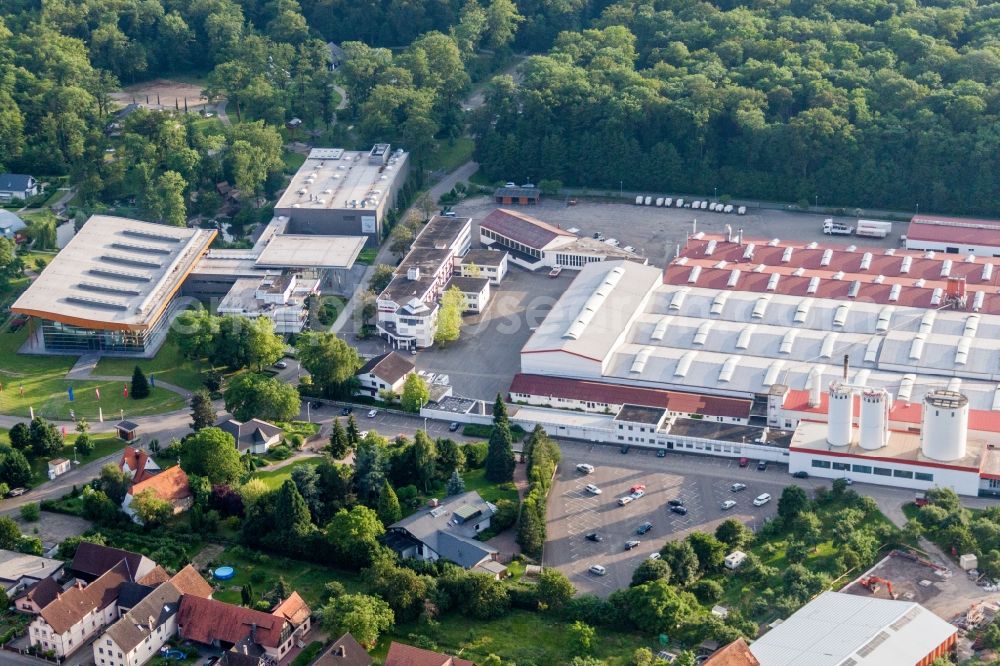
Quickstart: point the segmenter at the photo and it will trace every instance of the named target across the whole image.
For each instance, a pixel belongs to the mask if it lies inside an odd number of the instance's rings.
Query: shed
[[[135,423],[127,420],[123,420],[114,425],[119,438],[125,441],[134,441],[137,437],[139,425]]]
[[[974,554],[964,554],[960,556],[959,565],[965,571],[969,571],[978,568],[978,557]]]
[[[71,465],[69,460],[64,458],[56,458],[48,461],[48,475],[50,479],[54,479],[70,470]]]
[[[745,552],[737,550],[731,553],[725,557],[724,562],[725,567],[729,569],[734,570],[741,566],[747,558],[747,556]]]
[[[495,202],[499,204],[510,204],[533,205],[538,203],[540,198],[540,190],[532,185],[516,186],[507,185],[496,189],[494,195]]]

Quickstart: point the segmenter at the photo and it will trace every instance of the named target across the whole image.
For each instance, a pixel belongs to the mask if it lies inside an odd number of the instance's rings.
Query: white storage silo
[[[861,393],[859,423],[859,445],[863,448],[869,450],[879,449],[887,444],[890,401],[888,394],[884,389],[864,389]]]
[[[853,408],[853,391],[845,384],[835,381],[830,383],[829,392],[828,421],[828,430],[827,441],[832,446],[847,446],[851,444],[852,436]]]
[[[968,430],[969,401],[962,393],[940,389],[936,389],[925,395],[923,404],[921,442],[923,455],[934,460],[949,461],[960,459],[965,456]]]
[[[819,367],[813,367],[810,371],[808,378],[809,388],[809,396],[808,405],[811,407],[817,407],[821,405],[822,377],[822,372]]]

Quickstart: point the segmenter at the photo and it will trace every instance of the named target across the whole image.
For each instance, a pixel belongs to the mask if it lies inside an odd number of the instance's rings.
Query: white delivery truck
[[[891,222],[859,219],[856,226],[856,235],[875,238],[886,238],[892,231],[892,226]]]
[[[645,199],[645,204],[646,206],[650,206],[652,202],[652,197],[650,196],[646,196]]]
[[[673,198],[671,197],[666,197],[664,201],[664,206],[667,207],[671,207],[673,203]]]
[[[657,197],[656,201],[656,205],[657,207],[661,207],[663,206],[664,198],[662,197]]]
[[[833,218],[828,218],[824,220],[823,227],[823,233],[829,235],[851,235],[855,232],[853,227],[849,227],[843,224],[834,222]]]
[[[637,195],[635,199],[635,205],[642,205],[643,203],[643,196],[641,195]]]
[[[747,207],[742,205],[738,207],[737,212],[738,215],[745,215],[747,211]]]
[[[684,204],[684,199],[679,197],[676,201],[676,207],[681,208],[683,208]]]

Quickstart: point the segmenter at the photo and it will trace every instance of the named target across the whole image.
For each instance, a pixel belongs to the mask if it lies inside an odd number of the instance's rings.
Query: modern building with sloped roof
[[[264,454],[273,446],[279,444],[284,431],[275,425],[259,419],[251,419],[245,422],[241,422],[234,419],[229,419],[219,425],[219,428],[228,433],[234,438],[236,446],[240,453]]]
[[[391,352],[370,358],[356,373],[359,385],[356,393],[378,398],[379,391],[390,390],[400,395],[407,376],[415,371],[415,365],[411,360],[396,352]]]
[[[895,666],[924,666],[951,651],[957,640],[957,628],[914,602],[865,597],[828,591],[814,599],[751,644],[749,649],[762,666],[796,666],[802,664],[813,666],[880,666],[888,664]]]
[[[498,550],[474,538],[489,527],[491,519],[496,512],[496,507],[485,501],[475,490],[461,494],[446,498],[436,505],[423,509],[389,526],[384,540],[386,545],[394,550],[403,558],[411,557],[428,561],[443,559],[459,565],[471,570],[481,563],[497,559]]]

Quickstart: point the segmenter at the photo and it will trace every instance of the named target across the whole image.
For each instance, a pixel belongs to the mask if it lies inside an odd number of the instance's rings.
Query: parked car
[[[749,459],[745,457],[741,457],[739,460],[739,464],[738,466],[742,468],[747,467],[749,464]]]
[[[757,464],[757,471],[765,471],[767,468],[767,461],[763,460],[759,460]]]
[[[458,422],[451,422],[448,428],[449,432],[455,432],[459,429],[460,425]]]
[[[656,457],[661,458],[667,457],[666,456],[666,450],[664,449],[658,449],[656,452]]]
[[[7,496],[12,498],[20,496],[28,492],[28,489],[23,487],[17,487],[9,491]]]
[[[676,514],[682,515],[686,515],[688,513],[688,509],[683,506],[671,506],[670,511]]]
[[[606,575],[606,568],[600,565],[591,565],[588,570],[592,575],[602,576]]]
[[[591,465],[586,463],[581,463],[576,465],[576,470],[583,473],[588,474],[593,473],[595,468]]]
[[[627,504],[632,502],[634,498],[630,496],[623,496],[618,499],[618,504],[621,506],[627,505]]]
[[[761,506],[767,503],[771,500],[771,495],[767,493],[762,494],[757,496],[753,501],[754,506]]]
[[[630,486],[629,492],[633,494],[640,491],[645,491],[647,487],[643,484],[636,484],[631,487]]]
[[[586,535],[585,539],[595,542],[601,542],[605,539],[600,534],[595,532],[596,533],[591,533]]]
[[[638,490],[636,491],[631,493],[631,497],[634,499],[638,499],[644,496],[645,494],[645,490]]]
[[[625,542],[625,551],[629,551],[641,545],[639,540],[629,540]]]
[[[561,274],[562,270],[562,266],[555,266],[549,271],[548,276],[551,278],[556,278]]]
[[[718,204],[715,202],[711,202],[709,205],[709,210],[712,211],[716,211]]]
[[[604,243],[609,245],[613,247],[619,247],[621,242],[614,238],[608,238],[610,239],[604,240]]]
[[[747,211],[747,207],[742,205],[737,208],[737,214],[740,215],[745,215]]]
[[[284,360],[280,360],[275,363],[274,362],[274,367],[278,369],[286,369],[288,366],[287,362],[283,361]]]
[[[620,453],[623,454],[628,454],[630,448],[628,444],[624,444],[620,449]]]
[[[594,495],[598,495],[602,494],[602,490],[597,486],[593,484],[588,484],[585,488],[586,491]]]
[[[627,252],[633,253],[635,252],[635,248],[632,246],[625,246],[624,250]]]
[[[648,559],[655,560],[661,559],[661,554],[658,552],[654,552],[649,555]]]
[[[647,521],[640,525],[637,530],[637,534],[643,535],[649,532],[653,527],[652,523]]]
[[[605,238],[604,234],[601,232],[595,232],[593,235],[594,240],[603,241]]]
[[[737,482],[730,485],[730,492],[739,492],[744,490],[747,488],[747,484]]]
[[[353,411],[353,407],[345,407],[341,409],[341,414],[342,416],[346,416],[350,415]]]
[[[367,413],[368,418],[372,418],[376,417],[378,413],[378,409],[372,409]]]
[[[312,401],[310,404],[311,409],[319,409],[323,407],[324,405],[322,402],[318,401]]]
[[[736,502],[732,500],[725,500],[720,505],[720,510],[728,510],[736,506]]]
[[[808,472],[804,471],[805,470],[801,470],[796,472],[792,475],[794,478],[798,478],[802,479],[810,477],[809,476]]]
[[[678,498],[676,498],[668,501],[668,505],[673,507],[682,506],[685,504],[683,500]]]

